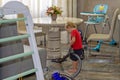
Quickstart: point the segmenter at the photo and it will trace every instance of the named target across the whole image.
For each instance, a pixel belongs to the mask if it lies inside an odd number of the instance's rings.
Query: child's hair
[[[65,26],[65,28],[69,28],[68,27],[72,28],[76,28],[76,25],[72,22],[67,22]]]

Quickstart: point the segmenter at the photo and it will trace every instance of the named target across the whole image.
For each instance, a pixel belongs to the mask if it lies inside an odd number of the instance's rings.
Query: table
[[[47,17],[43,18],[34,18],[33,21],[35,26],[42,27],[43,29],[43,33],[44,31],[47,35],[48,33],[48,38],[47,49],[47,53],[49,58],[57,58],[61,57],[60,44],[60,31],[63,30],[64,30],[64,28],[65,24],[69,21],[75,23],[76,25],[80,25],[83,21],[81,18],[77,18],[67,17],[58,17],[56,21],[52,21],[50,17]]]
[[[52,21],[50,17],[46,17],[42,18],[34,18],[33,21],[35,26],[42,27],[45,29],[46,27],[49,31],[49,27],[52,27],[50,26],[54,27],[58,27],[58,25],[60,29],[64,29],[65,23],[68,23],[66,22],[70,21],[76,24],[76,25],[80,25],[81,22],[83,22],[83,20],[79,18],[65,17],[58,17],[56,21]],[[47,31],[46,32],[47,34]]]

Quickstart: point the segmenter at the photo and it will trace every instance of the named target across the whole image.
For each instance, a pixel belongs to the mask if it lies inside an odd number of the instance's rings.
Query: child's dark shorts
[[[74,53],[70,53],[70,59],[74,61],[75,61],[79,60],[72,54],[77,54],[81,59],[81,55],[85,54],[84,53],[84,50],[82,49],[77,49],[79,50],[74,50],[73,49]]]

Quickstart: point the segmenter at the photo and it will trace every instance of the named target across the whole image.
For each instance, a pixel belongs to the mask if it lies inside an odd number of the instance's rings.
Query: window
[[[52,6],[52,0],[2,0],[2,5],[3,5],[9,1],[19,1],[23,3],[24,5],[28,6],[30,11],[33,18],[38,17],[45,17],[46,16],[46,12],[47,8],[48,7]]]

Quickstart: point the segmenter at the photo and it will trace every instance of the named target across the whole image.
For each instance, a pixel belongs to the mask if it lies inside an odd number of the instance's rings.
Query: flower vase
[[[51,17],[52,21],[56,21],[57,17],[57,14],[55,14],[51,15]]]

